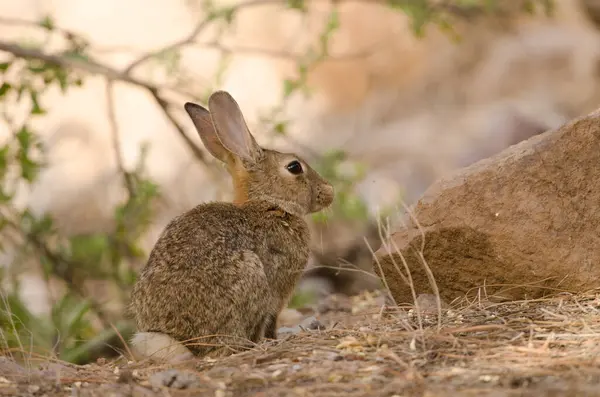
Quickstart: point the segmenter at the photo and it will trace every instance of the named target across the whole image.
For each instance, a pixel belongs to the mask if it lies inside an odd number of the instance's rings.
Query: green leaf
[[[276,133],[280,135],[284,135],[286,134],[287,124],[283,122],[279,122],[275,124],[274,129]]]
[[[53,265],[49,259],[45,256],[41,256],[40,259],[40,263],[45,277],[48,278],[53,274]]]
[[[314,292],[310,291],[306,291],[304,292],[298,292],[292,296],[288,305],[289,308],[304,308],[316,302],[317,301],[317,297]]]
[[[44,28],[51,31],[55,28],[55,25],[53,19],[49,16],[45,16],[39,23],[39,25]]]
[[[307,8],[305,0],[287,0],[287,4],[290,9],[293,9],[298,10],[302,12],[306,12]]]
[[[8,70],[8,69],[11,65],[11,62],[4,62],[0,63],[0,71],[4,72]]]
[[[340,27],[339,14],[338,10],[334,9],[329,15],[328,21],[327,22],[326,31],[327,33],[331,33],[336,30]]]
[[[121,273],[121,279],[126,285],[133,286],[135,283],[137,279],[137,274],[134,270],[129,267],[125,267],[123,271]]]
[[[553,16],[556,9],[556,5],[554,0],[541,0],[542,4],[544,7],[547,16]]]
[[[63,56],[68,59],[79,61],[90,61],[89,56],[81,52],[81,50],[74,50],[70,51],[63,52]]]
[[[4,191],[3,187],[0,184],[0,203],[7,203],[11,200],[13,199],[13,195],[10,194]]]
[[[523,2],[523,7],[522,5],[523,10],[527,13],[532,14],[535,12],[535,2],[532,0],[527,0]]]
[[[0,179],[4,176],[7,170],[8,166],[8,160],[7,160],[10,148],[9,145],[5,145],[2,147],[0,147]]]
[[[232,23],[236,13],[236,8],[234,7],[227,7],[222,10],[222,15],[224,19],[227,24],[231,24]]]
[[[39,218],[35,219],[35,220],[32,224],[30,229],[32,234],[41,235],[50,234],[53,230],[53,219],[49,214],[45,214]]]
[[[68,86],[68,75],[65,69],[60,68],[56,70],[56,78],[59,84],[61,91],[63,94],[67,92]]]
[[[107,236],[100,234],[93,234],[91,235],[82,235],[74,236],[69,239],[71,251],[71,256],[73,261],[91,265],[98,267],[102,264],[104,256],[109,250],[109,244]]]
[[[10,84],[5,82],[5,83],[2,84],[2,86],[0,86],[0,98],[7,94],[9,92],[12,87]]]
[[[462,38],[454,29],[448,20],[444,18],[443,18],[438,21],[438,25],[439,29],[449,35],[451,39],[452,40],[456,43],[459,43],[462,39]]]
[[[402,11],[411,18],[411,23],[414,33],[418,37],[422,37],[424,32],[424,26],[429,20],[433,18],[433,12],[428,3],[427,0],[388,0],[387,4],[391,7]]]
[[[21,150],[19,153],[19,159],[21,170],[21,177],[27,181],[27,182],[32,183],[36,178],[38,174],[39,170],[39,165],[34,162]]]
[[[90,304],[87,300],[83,300],[75,304],[75,306],[71,310],[66,313],[65,326],[66,330],[68,331],[68,335],[76,335],[79,328],[81,328],[84,316],[88,313],[90,308]]]
[[[46,111],[40,106],[37,92],[32,90],[31,92],[30,90],[30,98],[32,102],[32,106],[31,113],[33,115],[42,115],[46,113]]]
[[[323,211],[315,213],[313,213],[311,217],[314,222],[318,224],[325,224],[328,222],[329,218],[328,214]]]
[[[283,83],[284,85],[284,97],[286,98],[290,96],[298,87],[298,85],[297,81],[292,80],[288,79],[285,79]]]
[[[44,73],[52,67],[43,61],[35,59],[34,60],[30,60],[27,65],[28,70],[32,72],[32,73],[39,74]]]
[[[32,137],[32,133],[28,128],[26,125],[21,127],[21,129],[17,132],[16,137],[18,141],[21,148],[26,151],[31,147]]]
[[[368,210],[364,202],[356,195],[349,195],[343,204],[344,211],[346,216],[351,219],[366,219],[368,214]]]

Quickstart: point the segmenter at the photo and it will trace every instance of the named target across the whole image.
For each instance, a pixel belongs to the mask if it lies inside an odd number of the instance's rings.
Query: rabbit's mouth
[[[311,213],[317,212],[322,210],[330,206],[334,200],[335,194],[334,189],[332,185],[327,183],[327,184],[321,184],[317,190],[316,195],[313,196],[315,200],[312,200],[311,207],[309,211]]]

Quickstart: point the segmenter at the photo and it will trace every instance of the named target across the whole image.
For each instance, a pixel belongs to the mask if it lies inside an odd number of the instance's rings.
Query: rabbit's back
[[[262,337],[264,325],[268,318],[275,318],[289,296],[306,263],[308,256],[308,229],[303,219],[283,212],[267,202],[255,201],[239,206],[228,203],[212,203],[202,204],[171,221],[156,243],[133,291],[132,302],[138,328],[144,331],[164,332],[178,340],[207,337],[199,342],[216,343],[225,341],[206,336],[218,334],[232,335],[240,338],[236,343],[243,343],[243,338],[256,342]],[[205,353],[211,350],[208,346],[194,349],[198,353]],[[234,339],[227,339],[225,343],[235,344]]]

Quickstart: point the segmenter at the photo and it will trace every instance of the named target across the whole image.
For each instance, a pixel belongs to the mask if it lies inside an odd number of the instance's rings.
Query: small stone
[[[24,376],[32,375],[29,371],[7,357],[0,357],[0,372],[8,381],[13,380],[20,379]]]
[[[118,383],[128,383],[132,381],[133,381],[133,374],[131,370],[125,369],[123,370],[122,370],[117,380]]]
[[[302,321],[299,325],[292,327],[280,327],[277,331],[278,334],[297,334],[305,330],[324,330],[325,326],[314,316],[310,316]]]
[[[480,380],[487,383],[493,382],[497,382],[499,380],[499,376],[495,375],[483,375],[479,377]]]
[[[316,317],[312,316],[307,318],[300,323],[300,327],[305,329],[312,330],[323,330],[326,328],[325,327]]]
[[[414,337],[410,342],[409,347],[411,351],[416,351],[416,340]]]
[[[420,294],[417,296],[416,303],[418,306],[421,313],[426,314],[437,314],[438,306],[437,307],[438,297],[433,294]],[[440,299],[440,303],[442,311],[450,306],[444,301]]]
[[[278,334],[296,334],[300,332],[301,332],[301,328],[298,326],[294,327],[280,327],[277,331]]]
[[[276,379],[277,378],[284,373],[283,372],[281,369],[279,369],[275,371],[272,374],[272,378]]]
[[[192,372],[176,370],[176,369],[167,370],[155,373],[148,379],[151,386],[159,388],[162,387],[166,387],[178,389],[188,389],[198,387],[200,384],[200,380],[198,376]]]

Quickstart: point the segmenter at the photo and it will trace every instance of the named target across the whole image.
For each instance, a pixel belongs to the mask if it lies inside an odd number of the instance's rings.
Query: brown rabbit
[[[265,338],[275,339],[277,316],[286,305],[307,263],[309,252],[309,230],[303,216],[330,206],[334,197],[334,188],[297,155],[261,148],[250,133],[237,103],[226,91],[216,91],[208,100],[209,110],[190,102],[184,105],[208,151],[225,164],[233,180],[234,203],[218,202],[204,203],[175,218],[168,224],[152,250],[148,261],[133,289],[131,307],[139,331],[131,341],[136,355],[161,359],[181,359],[185,357],[226,354],[238,347],[247,347]]]

